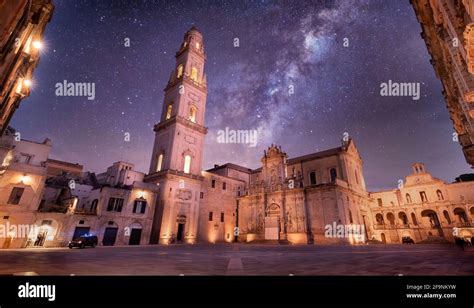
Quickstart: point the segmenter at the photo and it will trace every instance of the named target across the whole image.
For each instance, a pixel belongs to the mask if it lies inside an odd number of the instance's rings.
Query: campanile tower
[[[164,90],[165,93],[160,122],[154,126],[155,138],[149,173],[146,178],[146,182],[153,182],[160,185],[160,199],[156,206],[151,242],[165,243],[174,242],[195,243],[197,234],[199,205],[201,187],[203,179],[201,173],[204,138],[207,132],[204,122],[207,92],[206,77],[204,73],[205,55],[202,34],[193,27],[185,33],[183,41],[176,55],[176,62],[175,67]]]

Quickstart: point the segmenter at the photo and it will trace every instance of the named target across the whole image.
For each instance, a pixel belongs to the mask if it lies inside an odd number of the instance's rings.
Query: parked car
[[[69,248],[72,249],[73,247],[84,248],[87,246],[93,247],[93,248],[98,244],[98,240],[97,236],[82,236],[69,242]]]
[[[402,237],[402,243],[407,244],[413,244],[415,243],[413,239],[410,237]]]

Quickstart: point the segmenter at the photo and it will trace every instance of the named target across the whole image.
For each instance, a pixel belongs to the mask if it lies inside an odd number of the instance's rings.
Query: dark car
[[[97,236],[82,236],[69,242],[69,248],[71,249],[74,247],[85,248],[86,246],[90,246],[94,248],[97,244],[98,243],[98,239]]]
[[[402,237],[402,243],[407,244],[414,244],[414,240],[410,237]]]

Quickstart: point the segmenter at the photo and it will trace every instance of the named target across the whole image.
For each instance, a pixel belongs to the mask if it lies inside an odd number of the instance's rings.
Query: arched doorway
[[[444,237],[444,236],[439,219],[437,213],[433,210],[425,210],[421,212],[422,219],[423,221],[423,225],[428,226],[432,229],[433,229],[437,230],[440,237]],[[432,232],[427,233],[431,236],[430,233],[432,234]]]
[[[130,225],[126,230],[129,236],[129,239],[128,244],[131,245],[140,245],[141,238],[142,232],[142,226],[138,223],[134,223]]]
[[[102,243],[105,246],[113,246],[115,243],[117,236],[118,230],[118,226],[115,222],[111,221],[109,221],[106,225],[104,231],[104,233]]]
[[[185,215],[181,215],[177,217],[177,230],[176,235],[177,233],[176,240],[178,242],[182,242],[184,239],[185,231],[186,217]]]
[[[265,224],[265,239],[268,240],[279,240],[280,226],[280,206],[274,203],[268,207],[266,211]]]
[[[384,233],[381,233],[381,239],[382,243],[386,244],[386,237]]]

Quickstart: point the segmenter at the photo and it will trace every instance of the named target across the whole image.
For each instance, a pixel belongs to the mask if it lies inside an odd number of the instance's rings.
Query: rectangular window
[[[20,154],[19,161],[20,163],[29,164],[30,164],[31,161],[33,157],[32,155],[25,154],[21,153],[23,154]]]
[[[24,188],[20,187],[14,187],[12,191],[8,200],[8,204],[18,205],[20,202],[20,200],[24,191]]]
[[[213,219],[213,212],[209,212],[209,221],[212,221]]]
[[[211,187],[214,188],[215,188],[215,180],[212,180],[211,183]]]
[[[312,185],[316,185],[316,173],[314,172],[310,172],[310,184]]]
[[[107,210],[107,211],[111,211],[120,212],[122,211],[124,199],[122,198],[110,198],[108,203]]]
[[[133,209],[133,213],[137,213],[144,214],[145,212],[147,203],[146,200],[135,200],[134,202]]]
[[[383,202],[381,198],[379,198],[377,199],[378,205],[378,206],[382,207],[383,206]]]
[[[200,199],[203,199],[204,197],[204,193],[202,192],[200,192]]]
[[[224,222],[224,213],[221,212],[221,214],[220,221],[223,222]]]
[[[223,186],[222,189],[225,190],[226,190],[226,182],[223,182]]]

